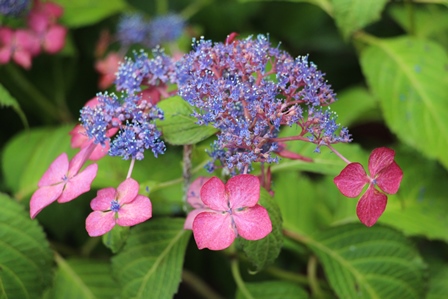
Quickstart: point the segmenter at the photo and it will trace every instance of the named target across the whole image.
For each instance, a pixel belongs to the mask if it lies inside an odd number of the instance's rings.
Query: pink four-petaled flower
[[[86,230],[91,237],[99,236],[108,232],[117,224],[121,226],[133,226],[149,219],[152,215],[152,205],[149,198],[138,194],[139,188],[139,183],[130,177],[119,185],[117,189],[111,188],[102,189],[97,192],[97,196],[91,202],[91,207],[94,211],[90,213],[86,220]]]
[[[367,175],[362,165],[356,162],[348,164],[339,175],[334,178],[334,182],[343,195],[353,198],[358,196],[362,191],[365,185],[369,184],[367,189],[358,202],[356,210],[358,217],[362,223],[369,227],[375,224],[378,219],[384,211],[387,203],[387,194],[394,194],[398,191],[403,175],[402,170],[394,160],[395,152],[391,149],[382,147],[373,150],[369,158],[368,165],[370,176]],[[375,184],[379,187],[381,191],[376,189]]]
[[[44,208],[55,201],[62,203],[68,202],[74,199],[80,195],[90,190],[90,186],[97,173],[97,164],[93,164],[86,167],[83,171],[79,172],[81,168],[84,164],[91,152],[92,148],[86,147],[76,154],[70,162],[69,161],[66,153],[62,154],[55,159],[39,181],[38,185],[39,189],[35,191],[30,200],[30,215],[32,219]]]
[[[269,234],[272,230],[272,225],[267,210],[258,204],[260,193],[260,184],[259,179],[254,175],[243,174],[233,177],[225,184],[218,178],[214,177],[205,182],[200,191],[200,199],[196,196],[190,196],[189,201],[197,209],[192,211],[187,219],[185,227],[193,230],[194,237],[199,249],[208,248],[212,250],[221,250],[230,246],[238,235],[247,240],[258,240],[263,238]]]

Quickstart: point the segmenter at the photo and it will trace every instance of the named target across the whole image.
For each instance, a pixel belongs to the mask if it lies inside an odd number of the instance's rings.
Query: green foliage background
[[[334,0],[246,1],[226,0],[167,1],[123,0],[81,1],[55,0],[66,9],[61,22],[70,29],[65,49],[57,55],[42,55],[34,59],[32,70],[25,71],[12,64],[0,66],[0,149],[1,153],[0,198],[0,298],[331,298],[430,298],[448,298],[448,200],[444,186],[448,181],[448,0]],[[182,144],[193,144],[193,176],[206,175],[202,167],[208,158],[205,152],[216,131],[212,128],[197,127],[190,116],[191,108],[177,96],[160,103],[167,119],[159,123],[169,144],[167,153],[157,159],[149,157],[136,165],[133,177],[141,183],[141,193],[149,196],[153,202],[154,218],[130,230],[114,230],[102,238],[88,238],[83,222],[90,211],[89,202],[100,188],[118,185],[126,175],[128,162],[109,157],[99,161],[99,172],[90,192],[67,204],[48,206],[34,221],[28,218],[28,202],[46,168],[62,152],[67,152],[71,158],[75,152],[70,146],[68,133],[77,121],[80,107],[97,93],[98,75],[94,69],[96,43],[103,29],[114,31],[120,13],[142,11],[150,18],[171,11],[179,12],[188,20],[190,34],[222,42],[230,32],[238,32],[242,37],[268,33],[271,41],[295,56],[307,55],[324,73],[340,99],[331,108],[338,113],[340,124],[349,127],[354,139],[352,144],[334,146],[345,156],[366,166],[369,153],[374,147],[387,146],[396,150],[396,160],[403,170],[404,176],[399,193],[389,197],[388,205],[378,224],[371,228],[362,227],[355,214],[356,200],[343,197],[331,181],[346,164],[325,147],[319,155],[313,152],[315,147],[308,143],[293,142],[288,149],[312,158],[313,163],[284,160],[272,166],[274,198],[263,192],[261,203],[269,210],[275,229],[270,237],[256,242],[239,241],[233,251],[213,252],[197,249],[189,231],[183,230]],[[183,51],[190,51],[190,37],[186,33],[178,43]],[[295,128],[289,128],[280,134],[291,135]]]

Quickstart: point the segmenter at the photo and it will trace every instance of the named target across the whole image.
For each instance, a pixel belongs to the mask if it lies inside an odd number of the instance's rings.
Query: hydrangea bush
[[[440,31],[422,30],[412,26],[429,17],[442,19],[448,8],[441,5],[388,4],[384,1],[342,1],[281,4],[265,2],[222,4],[197,1],[183,7],[159,0],[155,11],[149,13],[145,4],[134,6],[120,0],[98,2],[98,11],[81,2],[0,1],[0,63],[2,104],[14,108],[26,129],[8,138],[1,155],[5,192],[0,195],[4,208],[0,215],[2,238],[0,245],[0,294],[7,298],[425,298],[441,298],[448,294],[448,289],[439,283],[448,279],[446,253],[448,208],[441,187],[447,176],[448,161],[444,152],[448,93],[446,87],[448,56],[442,46],[447,44]],[[313,53],[298,53],[292,37],[282,43],[275,25],[266,33],[224,25],[227,31],[217,41],[206,36],[221,24],[213,13],[220,4],[249,18],[253,11],[305,15],[332,17],[337,28],[333,38],[356,47],[365,86],[333,88],[323,68],[315,64]],[[403,28],[390,39],[372,25],[385,23],[379,13],[386,12]],[[38,75],[53,65],[52,79]],[[84,58],[83,42],[89,40],[90,53]],[[49,91],[44,84],[46,78],[55,89]],[[86,37],[94,30],[95,44]],[[69,69],[84,71],[73,76]]]

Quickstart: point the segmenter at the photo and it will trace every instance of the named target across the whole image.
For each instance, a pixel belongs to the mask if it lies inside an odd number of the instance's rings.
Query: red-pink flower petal
[[[35,218],[37,214],[41,212],[42,209],[49,205],[57,199],[63,191],[64,185],[65,184],[61,183],[56,185],[48,186],[44,186],[35,191],[32,196],[30,202],[30,217]]]
[[[386,193],[390,194],[394,194],[398,191],[403,176],[403,172],[396,162],[394,162],[380,172],[376,180],[376,182],[379,188]]]
[[[131,178],[128,178],[119,185],[117,189],[118,194],[117,199],[120,206],[124,205],[124,204],[132,202],[138,194],[139,190],[139,186],[138,182]]]
[[[354,198],[358,196],[361,192],[365,184],[369,183],[369,180],[365,171],[362,165],[358,162],[354,162],[349,164],[343,169],[339,175],[334,178],[334,182],[342,194],[348,197]]]
[[[242,174],[230,178],[226,184],[226,189],[228,193],[229,202],[230,208],[250,207],[255,206],[258,202],[260,195],[260,182],[257,176],[246,174]]]
[[[193,222],[193,234],[196,242],[199,249],[208,248],[211,250],[221,250],[230,246],[233,242],[237,235],[232,223],[231,217],[228,213],[210,212],[202,212],[196,216]]]
[[[110,210],[111,206],[111,202],[116,199],[118,194],[115,188],[110,187],[108,188],[101,189],[97,191],[97,195],[90,203],[91,208],[95,211],[105,211]]]
[[[38,183],[38,187],[48,186],[63,182],[63,179],[67,174],[69,167],[69,163],[68,158],[66,153],[63,153],[57,157],[51,164]]]
[[[90,145],[86,147],[81,149],[70,161],[68,169],[68,177],[70,178],[76,175],[85,163],[95,147],[95,144],[88,144]]]
[[[72,200],[76,198],[80,195],[89,191],[92,182],[96,176],[98,167],[96,163],[88,166],[81,172],[73,177],[69,179],[65,186],[65,188],[58,200],[59,203],[64,203]]]
[[[188,230],[192,230],[193,221],[198,214],[207,211],[212,211],[212,210],[204,208],[197,208],[189,212],[186,218],[184,225],[184,229]]]
[[[58,25],[54,25],[49,28],[44,37],[43,43],[43,47],[46,52],[52,54],[56,53],[62,50],[65,44],[65,39],[67,31],[63,26]]]
[[[385,168],[387,167],[393,162],[395,154],[394,150],[384,147],[380,147],[382,148],[378,148],[374,149],[369,157],[368,166],[370,174],[371,177],[374,178]]]
[[[11,48],[9,47],[2,47],[4,48],[0,48],[0,64],[5,64],[9,62],[11,58]]]
[[[114,213],[110,211],[108,212],[95,211],[90,213],[86,219],[86,229],[90,237],[94,237],[103,235],[111,230],[115,225]]]
[[[356,210],[358,217],[362,223],[369,227],[373,226],[377,221],[384,211],[386,207],[387,201],[387,196],[374,188],[373,185],[370,185],[366,192],[363,195],[358,202]]]
[[[12,57],[15,63],[26,69],[30,69],[32,60],[31,57],[32,59],[30,52],[19,49],[16,49],[13,54]]]
[[[221,180],[216,177],[213,177],[205,183],[201,189],[200,195],[203,202],[206,206],[214,210],[219,211],[224,211],[228,210],[228,199],[226,189],[224,184]]]
[[[258,240],[263,238],[269,234],[272,230],[272,224],[266,209],[260,205],[256,204],[255,206],[238,211],[239,210],[233,211],[233,218],[239,235],[245,239],[250,240]]]
[[[203,177],[201,176],[194,180],[190,185],[187,191],[187,202],[194,208],[203,208],[204,204],[200,197],[201,187],[210,179],[207,177]]]
[[[152,206],[151,202],[149,198],[142,195],[138,195],[132,202],[122,205],[118,211],[118,215],[117,224],[121,226],[132,226],[144,222],[152,217]]]

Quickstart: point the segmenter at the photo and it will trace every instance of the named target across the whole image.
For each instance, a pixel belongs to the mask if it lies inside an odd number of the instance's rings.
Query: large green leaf
[[[111,277],[111,265],[106,262],[94,260],[76,259],[65,260],[61,257],[57,255],[56,259],[58,266],[55,276],[54,283],[49,295],[48,299],[52,298],[56,299],[60,298],[69,299],[77,299],[81,298],[86,299],[98,299],[102,298],[107,299],[115,297],[119,290],[118,286]]]
[[[335,20],[344,38],[348,38],[351,34],[376,20],[380,19],[382,11],[388,0],[332,0]]]
[[[394,299],[398,298],[417,299],[424,298],[425,290],[425,284],[424,280],[425,274],[423,261],[414,247],[402,234],[390,228],[382,226],[376,226],[368,228],[360,224],[349,224],[332,228],[317,234],[312,238],[306,238],[305,241],[321,262],[329,282],[339,298],[357,298]]]
[[[429,41],[408,37],[388,39],[374,39],[371,46],[361,53],[361,62],[363,71],[374,94],[379,98],[386,123],[393,132],[404,142],[423,152],[426,156],[439,159],[448,169],[448,156],[446,152],[448,145],[448,94],[448,68],[448,57],[445,51],[437,44]]]
[[[309,3],[315,5],[319,7],[323,10],[330,15],[332,15],[332,9],[331,0],[287,0],[290,2],[300,2]],[[286,1],[284,0],[240,0],[241,2],[258,1],[268,1],[272,2],[279,1]]]
[[[38,225],[37,221],[32,221],[24,210],[22,206],[6,195],[0,193],[0,204],[2,208],[0,212],[0,294],[1,298],[40,298],[40,295],[51,282],[52,276],[52,252],[42,230]]]
[[[54,160],[58,156],[63,152],[68,152],[71,158],[74,152],[70,147],[70,137],[68,133],[73,127],[65,126],[56,129],[52,128],[42,128],[25,131],[14,137],[5,147],[2,158],[2,170],[5,178],[6,184],[12,191],[17,199],[21,200],[29,195],[36,190],[38,181]]]
[[[132,229],[131,233],[123,250],[113,258],[113,269],[114,273],[122,287],[122,298],[131,298],[138,299],[155,298],[162,299],[167,298],[172,298],[176,292],[181,279],[181,275],[185,249],[191,232],[183,229],[185,219],[167,218],[160,218],[158,219],[153,219]]]
[[[98,0],[94,1],[86,0],[78,0],[74,1],[70,0],[54,0],[54,2],[60,4],[64,9],[64,13],[61,19],[63,24],[72,28],[94,24],[110,16],[124,11],[127,6],[126,1],[122,0]]]
[[[249,260],[255,267],[254,271],[259,271],[268,265],[273,263],[280,253],[283,244],[282,225],[282,219],[279,207],[274,198],[273,199],[265,189],[261,189],[260,198],[260,204],[267,209],[272,225],[272,231],[269,235],[262,239],[254,241],[247,240],[242,238],[237,239],[239,244],[243,249]]]
[[[378,103],[365,87],[356,86],[344,90],[338,93],[338,101],[337,101],[331,105],[331,109],[337,113],[338,117],[337,121],[343,126],[350,128],[350,125],[358,123],[363,123],[382,118],[381,117]]]
[[[0,85],[0,107],[11,107],[16,111],[25,127],[28,127],[28,121],[19,104],[15,98],[11,96],[7,89],[1,84]]]
[[[193,144],[197,143],[209,137],[218,131],[211,126],[201,126],[197,124],[196,125],[197,119],[191,116],[194,108],[179,96],[175,96],[159,103],[158,107],[164,111],[164,120],[157,121],[157,127],[162,131],[164,140],[174,145]]]
[[[427,38],[435,40],[445,46],[448,46],[448,17],[447,19],[448,8],[438,5],[413,5],[411,11],[406,4],[402,3],[401,4],[391,5],[388,11],[395,21],[399,23],[408,33],[420,38]]]
[[[296,284],[290,282],[282,281],[264,281],[266,282],[250,283],[246,284],[247,289],[252,297],[258,299],[305,299],[309,298],[308,293],[303,289]],[[236,295],[236,299],[247,299],[243,292],[239,288]]]

